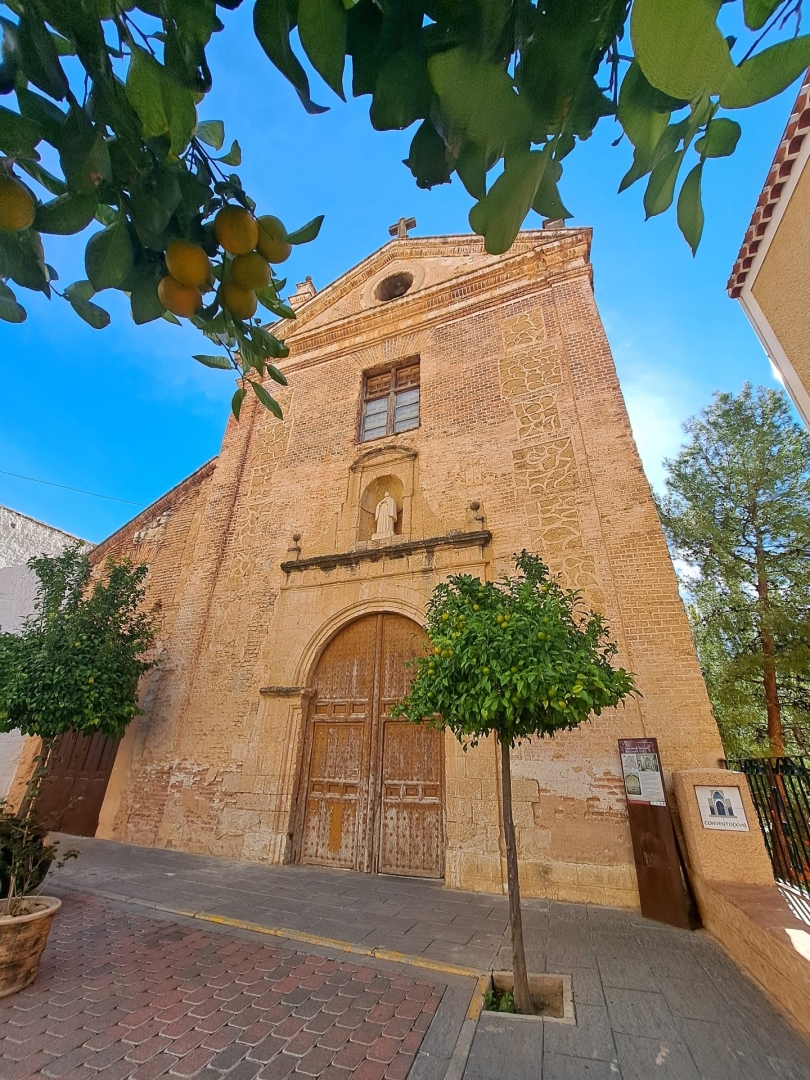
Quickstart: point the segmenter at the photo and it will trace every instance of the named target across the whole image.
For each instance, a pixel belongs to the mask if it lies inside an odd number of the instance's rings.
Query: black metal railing
[[[810,898],[810,757],[775,757],[730,759],[726,763],[728,768],[740,771],[746,775],[759,822],[777,881],[791,886]]]

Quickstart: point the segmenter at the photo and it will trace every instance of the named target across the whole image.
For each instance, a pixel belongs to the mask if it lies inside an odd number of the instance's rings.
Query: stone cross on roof
[[[404,239],[408,238],[408,231],[415,228],[417,224],[415,217],[406,218],[402,216],[396,224],[389,226],[389,234],[393,237],[400,239]]]

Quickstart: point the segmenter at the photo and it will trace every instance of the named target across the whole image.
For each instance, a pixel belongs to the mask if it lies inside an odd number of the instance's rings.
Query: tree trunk
[[[505,847],[506,847],[510,925],[512,941],[512,964],[514,983],[514,999],[517,1012],[533,1016],[534,1010],[529,989],[524,946],[520,900],[518,861],[512,804],[510,750],[509,745],[500,739],[502,771],[501,773]]]
[[[29,814],[33,821],[37,801],[43,784],[50,773],[53,765],[53,754],[56,740],[54,736],[41,739],[41,746],[36,758],[34,770],[28,782],[24,795],[16,816],[24,820]]]
[[[769,622],[769,587],[764,564],[764,553],[761,542],[758,537],[756,554],[757,562],[757,590],[760,613],[760,640],[763,656],[763,681],[769,742],[772,756],[784,756],[784,736],[774,658],[775,648]]]

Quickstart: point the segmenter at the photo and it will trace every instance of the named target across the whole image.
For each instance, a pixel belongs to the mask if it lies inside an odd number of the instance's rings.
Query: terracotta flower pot
[[[0,998],[16,993],[31,983],[36,976],[54,916],[61,905],[61,899],[45,896],[25,897],[26,914],[11,916],[0,913]]]

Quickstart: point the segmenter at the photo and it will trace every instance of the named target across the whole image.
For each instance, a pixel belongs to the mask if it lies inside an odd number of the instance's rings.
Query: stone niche
[[[394,527],[394,534],[397,538],[403,535],[403,485],[399,477],[393,474],[388,474],[374,478],[364,489],[360,498],[357,538],[360,541],[372,540],[376,527],[375,511],[378,504],[386,494],[390,494],[396,504],[398,513]]]
[[[432,511],[422,495],[419,484],[417,452],[408,446],[383,445],[362,451],[349,469],[347,496],[339,515],[337,534],[337,551],[348,551],[358,547],[384,545],[387,541],[371,541],[375,530],[375,508],[387,490],[396,502],[398,512],[395,527],[395,542],[437,535],[445,531],[441,522]]]

